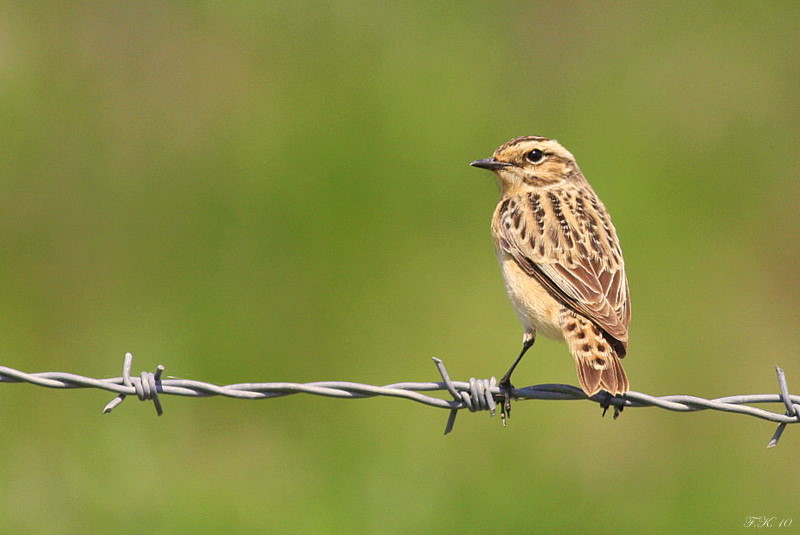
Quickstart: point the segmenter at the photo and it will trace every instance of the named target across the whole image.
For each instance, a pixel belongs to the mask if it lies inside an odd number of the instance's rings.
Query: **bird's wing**
[[[586,195],[559,195],[553,192],[523,194],[508,198],[500,204],[494,222],[499,247],[512,257],[525,273],[535,278],[565,305],[593,322],[619,342],[622,357],[627,348],[630,307],[628,285],[621,252],[615,230],[603,206],[589,189]]]

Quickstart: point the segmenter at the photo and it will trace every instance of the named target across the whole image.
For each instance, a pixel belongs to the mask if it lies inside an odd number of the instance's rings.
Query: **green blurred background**
[[[799,244],[800,4],[793,2],[627,3],[573,2],[291,2],[110,2],[92,6],[55,2],[0,4],[0,364],[28,371],[67,371],[97,377],[119,376],[124,351],[134,351],[136,372],[164,363],[168,375],[215,382],[347,380],[376,384],[438,378],[430,357],[442,357],[456,380],[502,374],[519,349],[521,330],[503,290],[488,233],[498,190],[490,175],[467,166],[511,137],[530,133],[557,138],[573,153],[613,216],[625,250],[633,302],[630,354],[625,363],[634,390],[655,394],[722,395],[777,392],[773,365],[782,365],[795,392],[800,392]],[[166,414],[156,419],[151,405],[130,400],[108,417],[99,413],[111,394],[0,384],[0,507],[4,533],[441,533],[493,530],[511,533],[728,533],[741,531],[747,515],[794,519],[782,533],[800,530],[799,429],[789,428],[777,450],[764,450],[775,425],[747,417],[718,413],[677,414],[653,409],[631,409],[615,422],[587,402],[520,402],[507,429],[485,415],[462,414],[452,435],[441,436],[447,412],[391,398],[351,401],[302,396],[265,401],[164,398]],[[515,376],[517,385],[577,381],[566,347],[541,339]]]

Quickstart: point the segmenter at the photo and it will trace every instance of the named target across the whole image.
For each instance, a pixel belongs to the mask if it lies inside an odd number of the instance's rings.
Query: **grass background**
[[[430,356],[440,356],[455,378],[501,376],[519,349],[521,329],[504,294],[487,229],[498,191],[490,176],[467,166],[513,136],[535,134],[558,138],[573,154],[614,217],[625,251],[633,302],[630,354],[625,363],[633,389],[657,395],[679,393],[703,396],[777,392],[773,365],[782,364],[796,393],[800,387],[798,140],[800,136],[800,8],[794,2],[480,2],[110,2],[91,6],[56,2],[0,3],[0,363],[28,371],[66,371],[99,377],[118,376],[124,351],[134,351],[137,371],[165,364],[169,375],[215,382],[347,380],[376,384],[437,378]],[[6,533],[439,533],[483,531],[585,533],[737,533],[749,515],[795,519],[783,532],[799,531],[798,429],[789,428],[777,450],[763,449],[775,427],[764,421],[718,413],[678,414],[650,409],[630,410],[614,422],[585,402],[520,402],[507,429],[485,415],[462,415],[452,436],[441,436],[447,413],[396,399],[349,401],[300,396],[260,402],[164,398],[166,414],[157,420],[151,406],[130,400],[109,417],[99,415],[108,393],[0,386],[0,508]],[[567,348],[542,339],[515,376],[518,385],[577,381]]]

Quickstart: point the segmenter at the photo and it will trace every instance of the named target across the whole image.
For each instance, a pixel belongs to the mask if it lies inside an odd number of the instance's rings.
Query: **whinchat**
[[[522,350],[500,383],[504,397],[502,413],[504,418],[509,414],[512,386],[511,375],[523,356],[534,343],[537,331],[549,338],[566,342],[574,358],[581,387],[588,397],[604,390],[613,396],[628,392],[629,382],[620,360],[627,352],[630,311],[629,293],[623,258],[616,231],[605,208],[580,170],[572,154],[554,140],[536,136],[526,136],[513,139],[500,146],[490,158],[473,161],[472,166],[493,171],[502,193],[492,220],[492,236],[508,295],[524,329]]]

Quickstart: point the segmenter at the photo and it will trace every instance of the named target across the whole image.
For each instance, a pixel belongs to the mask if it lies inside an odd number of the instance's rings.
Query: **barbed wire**
[[[488,410],[494,416],[496,409],[495,399],[503,394],[495,378],[485,379],[471,378],[468,382],[452,381],[442,361],[437,358],[433,359],[442,379],[440,382],[402,382],[379,386],[343,381],[324,381],[305,383],[278,382],[266,383],[241,383],[222,386],[195,380],[181,379],[161,379],[165,366],[159,365],[155,373],[142,372],[139,377],[131,377],[133,354],[125,353],[122,377],[98,379],[62,372],[28,373],[0,365],[0,383],[27,383],[50,388],[95,388],[119,394],[103,408],[103,413],[109,413],[130,395],[136,395],[141,401],[152,401],[159,416],[164,412],[158,394],[198,397],[221,396],[242,399],[266,399],[302,393],[348,399],[387,396],[412,400],[426,405],[451,410],[445,429],[445,435],[452,431],[458,411],[465,409],[474,412]],[[615,419],[625,407],[655,407],[678,412],[694,412],[707,409],[749,415],[779,424],[767,447],[775,447],[787,425],[800,423],[800,396],[790,395],[784,371],[776,366],[779,394],[760,394],[738,395],[709,399],[686,395],[653,396],[633,391],[614,397],[602,392],[589,398],[579,387],[561,384],[544,384],[512,389],[512,396],[517,399],[556,400],[589,400],[600,404],[606,410],[613,406]],[[782,403],[786,409],[784,415],[751,406],[752,404]],[[454,399],[448,400],[421,393],[447,390]]]

